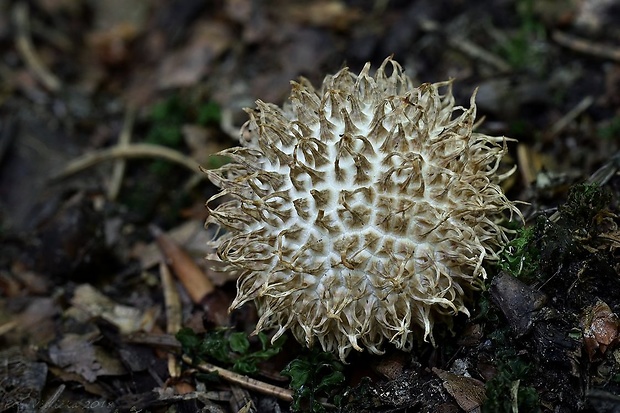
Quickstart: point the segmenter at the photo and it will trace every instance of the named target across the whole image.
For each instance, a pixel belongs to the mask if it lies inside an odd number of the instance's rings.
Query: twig
[[[197,400],[206,405],[204,409],[199,411],[204,411],[212,413],[224,413],[224,409],[220,406],[212,401],[216,392],[211,391],[207,392],[201,389],[197,389],[196,391],[180,394],[176,393],[171,387],[160,388],[153,389],[158,396],[158,401],[165,401],[169,402],[174,401],[182,401]],[[141,412],[142,411],[148,412],[151,410],[132,410],[129,411]],[[229,396],[221,400],[217,398],[214,400],[221,401],[229,399]],[[200,388],[205,386],[196,386]]]
[[[217,373],[220,377],[229,382],[238,385],[247,389],[259,392],[259,393],[275,397],[288,402],[293,402],[293,391],[279,387],[250,378],[208,363],[201,363],[194,365],[193,361],[188,355],[183,355],[182,358],[184,362],[190,365],[193,365],[199,370],[210,373]]]
[[[1,325],[0,326],[0,336],[1,336],[10,331],[16,327],[17,327],[17,322],[13,320],[14,321],[10,321]]]
[[[556,30],[552,34],[552,39],[562,46],[573,50],[582,53],[594,56],[612,60],[620,62],[620,49],[609,45],[605,45],[564,33]]]
[[[162,262],[159,267],[163,290],[166,310],[167,326],[167,333],[173,335],[177,333],[181,327],[182,320],[181,307],[181,302],[173,278],[167,265]]]
[[[48,411],[53,407],[56,402],[60,397],[64,391],[66,387],[66,385],[65,384],[61,384],[56,390],[47,400],[43,405],[38,411],[40,413],[44,413]]]
[[[16,47],[23,58],[27,66],[31,69],[33,73],[48,90],[55,92],[60,90],[62,85],[60,81],[54,74],[50,72],[40,59],[36,53],[29,32],[29,11],[27,2],[23,1],[16,4],[13,9],[13,18],[17,30],[16,43]]]
[[[157,333],[150,333],[139,331],[140,332],[131,333],[125,336],[124,337],[124,341],[128,343],[145,345],[163,349],[167,351],[181,351],[181,344],[175,337],[169,334]]]
[[[190,170],[196,173],[204,179],[206,175],[198,173],[200,166],[195,160],[169,148],[158,145],[144,143],[140,144],[132,144],[121,147],[116,146],[88,153],[72,161],[66,166],[64,170],[53,176],[51,180],[58,180],[72,175],[106,161],[113,160],[119,158],[159,158],[181,165]]]
[[[586,96],[572,109],[553,125],[549,133],[551,137],[555,136],[563,130],[575,119],[586,110],[593,104],[594,100],[592,96]]]
[[[526,186],[530,186],[536,179],[537,174],[542,168],[542,163],[540,157],[535,155],[529,146],[520,143],[517,147],[517,159],[520,173]]]
[[[180,330],[182,321],[181,306],[181,302],[173,278],[167,265],[163,261],[160,265],[160,273],[164,295],[165,306],[166,310],[167,330],[166,330],[168,334],[175,334]],[[181,370],[176,357],[174,354],[168,354],[168,367],[169,373],[172,378],[178,378],[181,374]]]
[[[108,189],[108,200],[115,200],[119,193],[121,187],[126,165],[125,159],[117,159],[115,162],[111,180]],[[135,118],[135,109],[132,104],[126,110],[124,119],[117,146],[122,148],[126,147],[130,144],[133,125]]]
[[[607,162],[591,175],[587,182],[600,185],[605,185],[620,169],[620,150]]]
[[[453,48],[476,60],[482,61],[492,66],[501,72],[510,72],[511,67],[506,61],[482,48],[475,43],[465,38],[461,37],[456,38],[449,33],[446,33],[441,29],[439,24],[432,20],[424,19],[420,21],[420,27],[427,32],[439,32],[445,36],[449,45]]]

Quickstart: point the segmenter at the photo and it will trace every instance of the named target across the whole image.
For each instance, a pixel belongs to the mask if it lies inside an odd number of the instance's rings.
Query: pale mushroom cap
[[[221,152],[233,161],[217,170],[207,171],[210,179],[223,190],[208,203],[226,195],[225,201],[212,210],[207,222],[228,230],[215,241],[220,268],[239,273],[238,290],[233,309],[254,300],[260,316],[256,329],[278,328],[274,339],[289,329],[298,341],[311,347],[318,341],[325,351],[338,352],[343,361],[351,348],[381,353],[385,339],[401,349],[410,349],[418,332],[431,339],[434,322],[447,322],[458,312],[469,314],[463,299],[486,275],[483,260],[497,260],[497,252],[507,241],[507,231],[497,223],[508,213],[520,213],[499,188],[498,164],[506,151],[506,139],[472,132],[476,109],[473,96],[469,108],[455,107],[450,82],[414,86],[399,64],[388,57],[372,77],[368,63],[358,76],[346,68],[327,78],[318,92],[306,80],[293,84],[289,103],[282,108],[259,101],[242,130],[241,146]]]

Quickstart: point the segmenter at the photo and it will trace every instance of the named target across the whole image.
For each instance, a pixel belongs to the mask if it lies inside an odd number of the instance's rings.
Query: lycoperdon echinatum
[[[253,300],[260,316],[255,331],[276,328],[274,340],[287,330],[300,342],[310,347],[318,342],[324,351],[337,352],[343,361],[351,349],[381,354],[385,340],[404,350],[410,350],[417,336],[431,341],[434,323],[449,323],[458,312],[469,314],[464,298],[487,276],[482,262],[498,260],[498,251],[507,243],[509,232],[499,223],[520,214],[514,203],[507,199],[498,183],[512,172],[498,174],[499,163],[506,151],[507,139],[473,132],[476,109],[473,95],[468,108],[455,105],[450,81],[416,86],[397,62],[388,57],[372,76],[368,63],[358,75],[345,68],[325,78],[318,91],[305,79],[293,83],[289,100],[282,108],[259,100],[255,109],[247,110],[250,118],[241,130],[240,146],[220,152],[231,162],[215,170],[204,170],[221,191],[206,203],[214,206],[206,223],[223,229],[212,243],[217,252],[210,257],[220,270],[236,272],[238,290],[233,309]]]

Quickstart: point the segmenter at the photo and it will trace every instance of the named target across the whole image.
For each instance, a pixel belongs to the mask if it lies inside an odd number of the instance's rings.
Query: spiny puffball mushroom
[[[404,350],[411,350],[417,336],[432,340],[433,324],[450,321],[457,312],[469,314],[463,300],[486,276],[483,260],[498,260],[498,250],[508,241],[507,230],[498,224],[506,212],[520,214],[517,208],[505,196],[497,182],[506,177],[497,173],[500,160],[506,151],[506,139],[473,132],[476,108],[473,95],[468,108],[455,106],[450,82],[426,83],[416,87],[397,62],[388,57],[372,76],[367,63],[358,76],[345,68],[327,77],[318,91],[305,79],[293,83],[289,102],[282,108],[258,100],[256,109],[246,110],[250,118],[241,130],[241,146],[220,152],[232,161],[218,169],[204,172],[222,191],[210,199],[206,205],[221,203],[211,210],[207,222],[227,231],[213,242],[218,252],[210,257],[223,270],[238,273],[238,292],[231,309],[253,300],[260,316],[255,331],[276,327],[274,340],[288,330],[302,343],[311,348],[317,341],[325,351],[337,352],[343,361],[351,349],[381,354],[385,340]]]

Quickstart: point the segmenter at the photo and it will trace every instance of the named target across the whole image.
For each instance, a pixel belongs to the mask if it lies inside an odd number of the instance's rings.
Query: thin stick
[[[195,160],[169,148],[158,145],[143,143],[141,144],[130,144],[122,147],[116,146],[88,153],[72,161],[66,166],[64,170],[52,177],[52,180],[59,180],[77,173],[103,162],[120,158],[160,158],[180,165],[194,172],[200,171],[200,166]],[[203,174],[198,174],[203,180],[207,177]]]
[[[597,184],[601,186],[606,184],[620,169],[620,150],[607,162],[596,171],[592,174],[588,180],[589,183]]]
[[[48,411],[53,407],[56,402],[60,397],[64,391],[66,387],[66,385],[65,384],[61,384],[56,390],[47,400],[39,410],[40,413],[44,413]]]
[[[235,373],[217,366],[207,363],[200,363],[194,366],[199,370],[210,373],[217,373],[220,377],[229,382],[259,393],[275,397],[288,402],[293,402],[293,391],[279,387],[250,378],[246,376]],[[185,363],[193,365],[193,361],[188,355],[183,355],[182,358]]]
[[[464,37],[456,37],[441,29],[441,26],[435,20],[423,19],[420,21],[422,30],[429,32],[437,32],[445,36],[449,45],[453,48],[474,59],[482,61],[488,64],[501,72],[507,72],[511,70],[511,66],[504,60],[498,56],[491,53],[482,47]]]
[[[7,333],[17,327],[17,322],[13,320],[14,321],[10,321],[1,325],[0,326],[0,336],[1,336]]]
[[[13,9],[13,17],[17,30],[16,43],[16,47],[23,58],[27,66],[31,69],[34,74],[48,90],[55,92],[61,89],[61,82],[56,76],[47,69],[37,54],[33,45],[29,32],[29,10],[26,2],[18,2]]]
[[[165,263],[161,262],[159,267],[165,304],[167,325],[167,333],[174,335],[180,330],[182,321],[181,301],[172,276],[168,267]],[[181,374],[181,369],[174,354],[168,354],[168,367],[169,373],[172,378],[178,378]]]
[[[620,48],[605,45],[567,34],[557,30],[552,33],[552,39],[562,46],[573,50],[582,53],[598,57],[612,60],[620,62]]]
[[[553,125],[550,131],[550,136],[555,136],[567,127],[570,123],[591,106],[594,102],[593,96],[586,96],[572,109]]]
[[[119,193],[122,183],[126,166],[126,162],[125,159],[117,159],[115,162],[111,180],[108,189],[108,200],[115,200]],[[120,133],[117,147],[126,147],[130,144],[133,125],[135,118],[135,109],[131,104],[126,110],[122,129]]]

